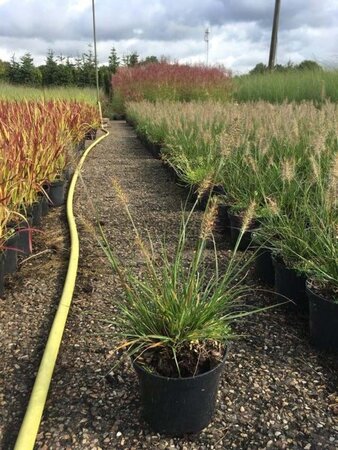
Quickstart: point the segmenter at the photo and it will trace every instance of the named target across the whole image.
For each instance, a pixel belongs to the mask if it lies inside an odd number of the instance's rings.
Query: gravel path
[[[305,321],[279,308],[251,318],[238,327],[246,336],[232,345],[218,397],[218,408],[213,423],[198,436],[182,439],[173,439],[153,433],[141,419],[136,377],[127,359],[114,369],[116,358],[109,342],[105,337],[108,327],[99,320],[109,315],[114,316],[114,303],[120,294],[120,288],[97,244],[88,224],[96,214],[99,219],[111,244],[126,262],[136,268],[142,263],[135,251],[133,235],[129,222],[115,198],[111,183],[112,177],[119,181],[129,199],[131,210],[141,230],[148,229],[151,235],[166,236],[167,245],[173,245],[176,239],[182,202],[185,202],[185,192],[175,184],[159,161],[152,158],[139,142],[131,128],[123,122],[113,122],[110,126],[111,135],[96,148],[88,158],[83,171],[83,184],[79,183],[75,201],[81,239],[81,254],[77,285],[67,326],[37,442],[36,449],[58,449],[193,449],[336,449],[338,444],[338,399],[335,390],[337,386],[337,367],[333,358],[322,356],[309,347]],[[252,305],[271,304],[271,297],[252,298]],[[223,243],[219,252],[223,261],[228,251]],[[195,212],[194,221],[198,225],[201,213]],[[108,330],[114,331],[114,322]]]

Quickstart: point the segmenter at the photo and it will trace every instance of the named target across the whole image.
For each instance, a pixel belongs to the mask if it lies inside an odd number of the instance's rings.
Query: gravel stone
[[[147,229],[157,242],[165,235],[168,246],[173,246],[177,237],[181,207],[186,198],[186,191],[175,183],[172,176],[159,160],[154,159],[140,143],[132,129],[125,122],[110,122],[110,136],[93,150],[85,163],[75,196],[75,211],[80,237],[80,259],[75,293],[35,448],[42,449],[161,450],[282,449],[318,449],[335,450],[338,438],[337,360],[310,347],[306,319],[282,307],[266,311],[237,324],[235,331],[244,335],[233,343],[229,352],[217,399],[217,410],[212,424],[198,435],[178,438],[156,435],[142,419],[137,379],[128,358],[118,356],[112,349],[109,336],[115,333],[114,321],[109,326],[100,319],[117,314],[114,305],[122,291],[88,225],[96,218],[100,221],[110,243],[121,258],[137,270],[142,266],[142,260],[135,250],[133,235],[129,222],[114,194],[111,183],[113,177],[119,181],[127,195],[131,211],[143,235]],[[0,447],[6,450],[12,448],[62,289],[68,254],[68,233],[64,225],[64,209],[52,211],[45,225],[47,240],[42,238],[38,248],[53,250],[24,264],[16,279],[8,282],[6,298],[0,301],[1,338],[0,381]],[[230,252],[225,236],[216,235],[220,264],[225,264]],[[253,294],[249,301],[254,307],[274,304],[273,294]],[[193,222],[197,234],[202,212],[195,211]],[[249,283],[256,283],[249,274]]]

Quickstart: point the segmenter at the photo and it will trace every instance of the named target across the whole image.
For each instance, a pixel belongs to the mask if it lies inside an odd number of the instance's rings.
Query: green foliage
[[[94,88],[63,87],[50,87],[46,88],[26,86],[13,85],[6,83],[0,83],[0,100],[57,100],[55,99],[64,100],[72,100],[83,101],[90,104],[96,104],[96,93]]]
[[[122,59],[124,67],[133,67],[139,64],[139,56],[137,52],[133,52],[130,54],[124,55]]]
[[[3,81],[7,81],[9,77],[10,67],[10,63],[5,61],[0,60],[0,80]]]
[[[259,73],[256,71],[249,75],[243,75],[234,79],[234,91],[233,96],[234,100],[241,102],[264,100],[273,103],[282,103],[286,101],[294,101],[298,102],[305,101],[313,101],[320,104],[328,100],[334,102],[338,102],[338,70],[326,70],[314,69],[313,64],[304,61],[304,65],[293,70],[266,72]],[[311,66],[311,70],[307,69]]]
[[[111,74],[117,73],[116,72],[117,70],[120,65],[120,59],[117,54],[116,50],[113,46],[112,48],[108,59],[108,67]]]
[[[253,289],[244,283],[248,267],[252,258],[236,257],[237,247],[229,258],[225,272],[219,272],[216,250],[214,254],[214,266],[211,277],[208,271],[206,261],[206,244],[208,239],[212,239],[212,226],[215,215],[216,204],[211,200],[205,213],[194,251],[190,259],[186,258],[189,238],[188,226],[194,209],[187,213],[183,213],[178,241],[173,255],[169,255],[164,241],[159,254],[154,251],[155,246],[149,237],[149,243],[142,240],[120,187],[114,183],[117,195],[125,209],[135,233],[135,241],[144,262],[144,269],[141,274],[136,274],[123,265],[109,244],[101,229],[100,245],[108,258],[114,273],[119,276],[126,297],[117,304],[118,312],[114,317],[106,318],[107,322],[112,322],[118,326],[118,340],[116,347],[125,349],[132,355],[140,356],[145,351],[157,348],[167,348],[171,350],[173,358],[176,362],[177,374],[181,377],[180,364],[180,350],[197,342],[202,345],[209,341],[225,345],[234,337],[231,327],[232,322],[256,311],[244,311],[244,306],[240,306],[239,301]],[[243,228],[240,233],[239,242],[244,232]]]
[[[318,282],[330,285],[331,289],[338,289],[337,206],[338,172],[337,104],[325,103],[319,108],[310,103],[273,105],[265,102],[234,104],[223,104],[215,102],[196,102],[188,104],[169,102],[155,103],[137,102],[128,104],[127,116],[136,124],[138,132],[144,135],[152,142],[162,144],[162,158],[173,167],[184,182],[193,186],[199,192],[204,192],[216,185],[222,185],[225,194],[223,201],[237,211],[245,212],[255,205],[255,215],[262,224],[259,233],[261,243],[275,249],[290,266],[308,274]]]

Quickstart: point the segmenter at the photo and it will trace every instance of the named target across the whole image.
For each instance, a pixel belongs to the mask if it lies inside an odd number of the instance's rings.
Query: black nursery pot
[[[19,237],[17,233],[15,233],[6,241],[5,246],[6,248],[3,254],[4,264],[4,273],[7,274],[11,274],[16,272],[17,270],[17,265],[18,245]]]
[[[44,193],[39,193],[39,200],[41,204],[41,216],[44,217],[48,214],[49,210],[49,203],[48,199]],[[44,185],[43,187],[45,192],[49,197],[50,187],[49,185]]]
[[[18,224],[16,228],[18,237],[17,246],[18,251],[23,255],[27,256],[31,254],[32,252],[32,231],[30,228],[31,224],[26,222],[27,221],[22,221],[22,222]]]
[[[62,179],[54,181],[50,184],[49,193],[50,202],[49,203],[50,206],[59,206],[63,205],[65,201],[66,185],[66,180]]]
[[[335,303],[327,299],[315,292],[307,286],[306,288],[306,292],[309,302],[309,316],[310,338],[313,345],[322,350],[333,352],[338,354],[338,303]]]
[[[193,434],[198,433],[208,425],[211,421],[215,410],[216,400],[220,377],[224,368],[225,360],[225,356],[223,361],[213,369],[203,374],[194,377],[182,378],[170,378],[157,375],[149,372],[135,362],[133,364],[139,378],[141,397],[141,402],[144,418],[154,431],[172,436],[181,436],[185,434]]]
[[[254,263],[254,272],[256,277],[262,282],[270,286],[274,286],[275,280],[275,272],[273,263],[271,250],[264,247],[260,247],[257,251]]]
[[[226,195],[226,193],[222,185],[215,185],[208,189],[201,195],[199,200],[197,206],[198,209],[203,211],[205,210],[210,196],[219,195],[219,196],[224,195],[222,196]],[[194,185],[193,189],[195,195],[195,199],[197,198],[198,186]]]
[[[306,277],[297,273],[296,271],[287,267],[281,259],[277,257],[273,257],[273,263],[275,271],[275,289],[277,293],[286,297],[293,301],[293,305],[297,307],[301,312],[308,313],[309,309],[309,303],[306,294]]]
[[[215,230],[221,233],[226,233],[230,231],[230,227],[229,212],[230,206],[225,204],[220,204],[218,207],[217,218],[216,216],[215,226]]]
[[[160,159],[161,157],[161,145],[160,145],[156,143],[149,143],[149,148],[152,154],[155,158]]]
[[[64,178],[68,181],[70,181],[73,175],[74,171],[73,167],[69,165],[64,169]]]
[[[96,129],[92,129],[88,131],[87,130],[85,137],[86,140],[95,140],[96,138],[97,131]]]
[[[232,213],[229,209],[228,216],[230,224],[230,243],[233,249],[237,242],[243,223],[243,216]],[[239,250],[245,250],[251,246],[252,242],[252,232],[259,227],[259,221],[256,219],[252,219],[247,229],[244,233],[238,247]]]
[[[28,214],[32,219],[32,226],[36,227],[41,225],[42,212],[42,208],[41,201],[36,201],[38,202],[34,202],[30,208],[28,210]]]
[[[0,297],[3,296],[4,292],[4,255],[2,251],[0,254]]]
[[[83,139],[85,138],[81,139],[78,143],[76,147],[77,152],[81,153],[84,152],[85,148],[85,139]]]

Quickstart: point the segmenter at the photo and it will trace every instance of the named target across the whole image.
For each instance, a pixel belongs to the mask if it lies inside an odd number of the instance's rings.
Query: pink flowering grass
[[[123,112],[126,101],[139,101],[143,100],[154,101],[166,100],[179,101],[206,100],[224,100],[229,97],[232,89],[232,82],[230,72],[221,67],[194,66],[178,64],[170,64],[165,62],[142,65],[130,68],[126,67],[120,68],[112,78],[113,95],[113,102],[115,109],[119,112]]]

